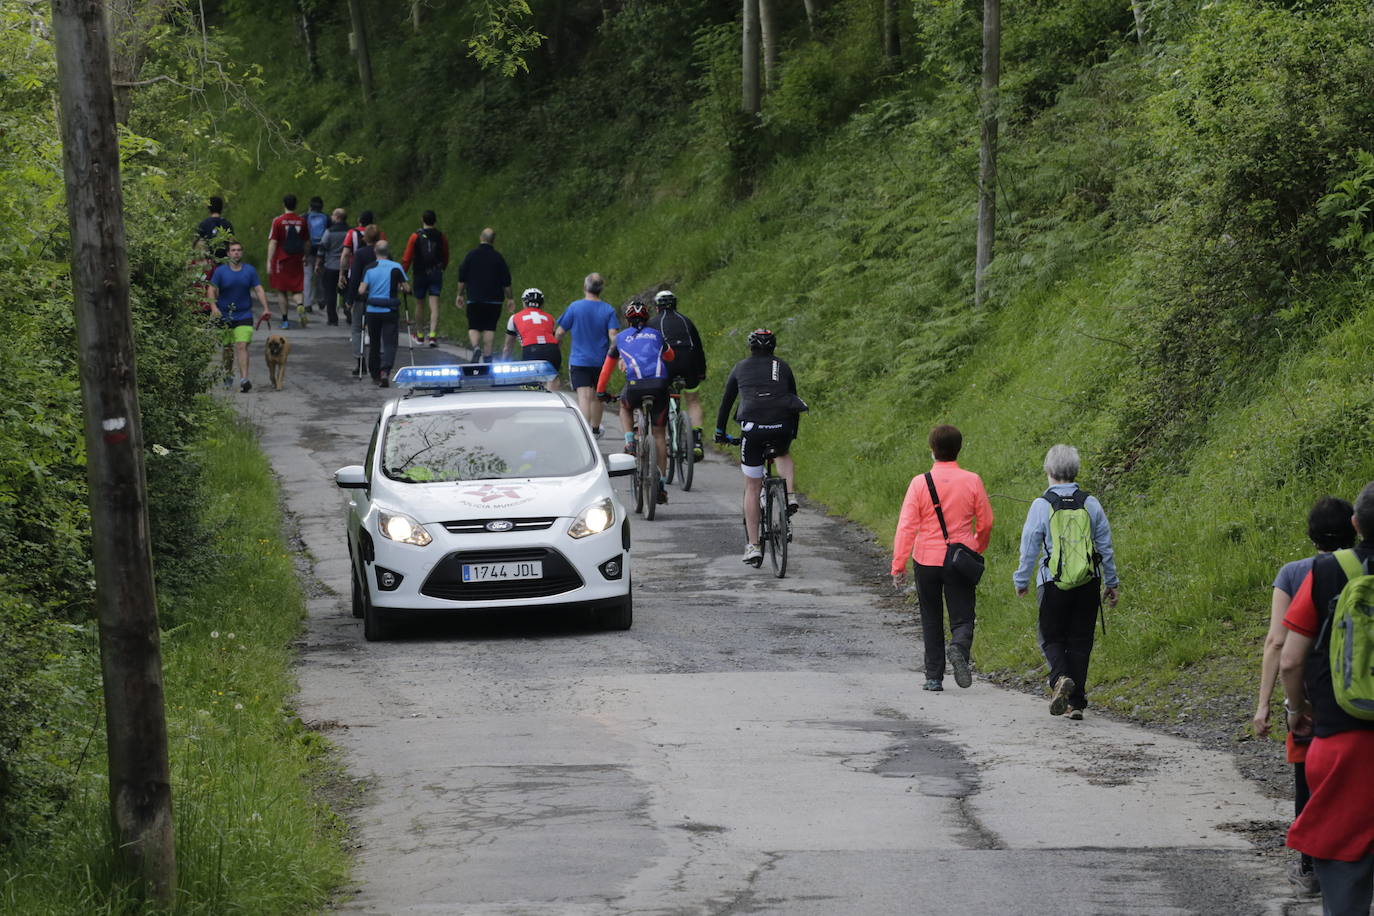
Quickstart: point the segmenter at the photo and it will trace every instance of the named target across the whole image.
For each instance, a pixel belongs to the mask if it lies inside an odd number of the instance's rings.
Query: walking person
[[[956,684],[964,689],[972,684],[971,655],[975,623],[975,583],[952,562],[956,545],[980,555],[986,551],[995,519],[981,477],[960,467],[957,461],[963,442],[961,431],[951,425],[938,425],[929,432],[928,443],[933,463],[929,471],[913,478],[907,490],[897,525],[891,569],[894,586],[901,589],[907,584],[907,561],[915,560],[915,582],[923,631],[925,690],[942,691],[946,660],[952,668]],[[945,635],[946,607],[951,637],[947,645]]]
[[[1369,573],[1374,566],[1374,481],[1364,487],[1354,503],[1353,525],[1360,540],[1354,548],[1317,556],[1288,608],[1282,624],[1290,631],[1280,652],[1280,671],[1286,696],[1287,727],[1298,738],[1312,736],[1304,765],[1310,796],[1287,833],[1289,847],[1311,856],[1326,916],[1368,916],[1374,894],[1374,815],[1374,719],[1355,716],[1348,707],[1364,710],[1374,707],[1374,685],[1369,670],[1350,670],[1337,680],[1332,669],[1332,643],[1339,635],[1350,653],[1338,652],[1337,658],[1368,658],[1370,633],[1365,610],[1372,601]]]
[[[678,311],[678,299],[671,290],[662,290],[655,295],[654,301],[657,311],[649,325],[659,331],[678,355],[670,367],[669,383],[676,378],[682,378],[682,391],[693,434],[693,461],[701,461],[704,456],[702,437],[703,415],[699,391],[701,383],[706,379],[707,362],[699,332],[692,321]]]
[[[319,286],[328,326],[335,326],[339,325],[338,308],[342,292],[340,280],[343,243],[350,230],[346,221],[346,214],[343,208],[335,208],[330,215],[330,222],[323,233],[318,247],[321,278]]]
[[[365,305],[367,331],[370,339],[368,361],[371,378],[380,387],[388,387],[396,353],[401,302],[397,293],[411,291],[400,263],[390,260],[389,242],[378,240],[373,248],[376,258],[375,263],[367,270],[359,287],[359,298]]]
[[[208,216],[199,223],[196,230],[198,243],[213,259],[220,260],[226,259],[228,245],[234,234],[232,223],[222,215],[224,203],[220,196],[213,196],[208,199]]]
[[[1017,596],[1026,596],[1034,573],[1039,604],[1038,630],[1041,649],[1049,667],[1048,681],[1052,695],[1048,712],[1056,717],[1067,712],[1071,720],[1081,720],[1087,706],[1086,685],[1098,614],[1104,597],[1108,607],[1117,605],[1119,586],[1109,522],[1099,501],[1076,484],[1081,462],[1076,448],[1058,443],[1049,450],[1042,466],[1048,478],[1048,490],[1032,502],[1021,533],[1019,566],[1012,577]]]
[[[603,408],[595,393],[599,371],[620,327],[615,309],[601,298],[605,282],[600,274],[593,272],[584,277],[584,297],[570,303],[559,318],[555,332],[555,341],[560,342],[565,334],[571,333],[573,340],[569,358],[569,378],[579,406],[596,436],[600,436]]]
[[[525,289],[522,298],[524,307],[508,319],[502,354],[503,359],[509,358],[513,342],[518,341],[522,347],[521,360],[541,360],[549,362],[557,373],[562,369],[562,352],[555,336],[555,320],[544,308],[544,294],[537,288]],[[549,390],[559,390],[559,379],[557,375],[548,384]]]
[[[466,311],[474,362],[489,361],[493,351],[495,330],[502,313],[502,307],[513,308],[510,270],[503,256],[494,248],[495,230],[489,227],[481,230],[478,246],[467,253],[459,267],[455,306]],[[596,365],[598,369],[601,363],[599,359]]]
[[[282,197],[284,211],[273,220],[268,240],[269,283],[279,298],[282,329],[290,329],[290,307],[294,304],[302,327],[307,326],[303,311],[304,263],[308,247],[309,231],[304,218],[295,212],[297,197],[289,193]]]
[[[345,237],[340,258],[340,269],[346,278],[350,275],[352,268],[352,263],[357,251],[364,243],[363,236],[368,226],[373,226],[375,230],[375,238],[385,240],[387,236],[375,224],[375,218],[372,210],[363,210],[360,214],[358,224],[350,230]],[[351,300],[345,299],[345,308],[349,309],[352,305]]]
[[[439,297],[442,287],[443,273],[449,262],[449,245],[446,236],[436,228],[437,217],[433,210],[426,210],[422,215],[422,226],[409,237],[401,262],[404,270],[411,271],[417,313],[413,327],[414,338],[417,343],[425,342],[422,318],[422,305],[427,297],[429,306],[429,328],[427,340],[430,347],[437,347],[437,326],[439,315]]]
[[[227,247],[227,262],[216,267],[210,281],[210,291],[218,306],[222,328],[221,342],[225,352],[225,371],[229,369],[231,358],[237,369],[241,393],[250,391],[248,345],[253,335],[253,319],[252,302],[255,297],[260,304],[264,317],[271,317],[267,297],[255,268],[243,262],[243,245],[235,240]],[[232,382],[232,377],[225,375],[226,388]]]
[[[322,271],[320,262],[322,237],[330,221],[328,215],[323,212],[323,200],[316,196],[311,198],[305,218],[310,240],[308,250],[304,258],[303,292],[304,310],[308,313],[313,313],[316,300],[320,299],[318,282],[321,278]]]
[[[1272,585],[1269,629],[1264,642],[1258,699],[1252,722],[1256,736],[1264,737],[1270,732],[1270,709],[1282,651],[1288,632],[1283,622],[1288,609],[1302,582],[1311,571],[1315,557],[1311,556],[1283,564]],[[1315,502],[1308,515],[1308,537],[1316,548],[1319,556],[1352,546],[1356,539],[1351,520],[1354,510],[1350,502],[1327,495]],[[1286,735],[1286,760],[1293,765],[1295,815],[1301,815],[1310,794],[1306,780],[1305,763],[1309,742],[1297,740],[1290,730]],[[1311,856],[1303,853],[1289,871],[1289,881],[1301,892],[1315,894],[1319,890]]]
[[[350,312],[351,330],[350,340],[356,363],[352,376],[360,378],[364,373],[366,362],[363,348],[365,329],[366,304],[359,291],[365,274],[376,262],[375,245],[380,241],[377,226],[369,224],[360,235],[355,235],[356,230],[350,230],[349,237],[355,239],[353,248],[344,247],[345,255],[351,254],[347,276],[342,279],[345,291],[345,301]]]

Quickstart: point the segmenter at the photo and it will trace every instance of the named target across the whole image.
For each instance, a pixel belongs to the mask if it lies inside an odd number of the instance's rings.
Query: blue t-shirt
[[[1290,599],[1294,597],[1307,576],[1311,572],[1315,557],[1308,557],[1290,562],[1284,565],[1277,574],[1273,584],[1273,588],[1283,591]]]
[[[217,304],[223,317],[230,321],[251,321],[253,316],[251,294],[253,289],[261,285],[258,275],[251,265],[241,263],[239,271],[234,270],[227,264],[220,264],[213,273],[210,282],[219,292]]]
[[[392,288],[393,270],[400,272],[400,276],[404,278],[404,272],[400,264],[389,259],[383,259],[367,270],[363,276],[362,282],[367,284],[366,296],[368,303],[366,311],[371,313],[388,312],[393,309],[389,306],[372,305],[373,300],[390,300],[395,298]]]
[[[618,330],[619,324],[615,309],[608,303],[598,300],[580,299],[572,302],[558,319],[558,326],[572,333],[572,343],[569,361],[569,366],[601,367],[609,348],[608,332]]]
[[[634,381],[667,378],[668,370],[662,355],[665,345],[663,336],[657,329],[648,326],[638,329],[628,328],[617,334],[611,356],[618,355],[622,361],[627,381]]]

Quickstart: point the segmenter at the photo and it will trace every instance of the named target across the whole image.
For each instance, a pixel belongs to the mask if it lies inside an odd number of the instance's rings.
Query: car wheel
[[[600,613],[600,621],[604,629],[613,630],[627,630],[631,628],[633,623],[633,598],[632,593],[626,595],[619,603],[605,608]]]
[[[351,613],[354,618],[364,618],[364,600],[356,568],[350,563],[351,597]]]
[[[362,590],[363,615],[363,628],[365,640],[371,642],[385,641],[392,637],[394,629],[394,623],[384,617],[381,612],[371,603],[368,591],[364,586]]]

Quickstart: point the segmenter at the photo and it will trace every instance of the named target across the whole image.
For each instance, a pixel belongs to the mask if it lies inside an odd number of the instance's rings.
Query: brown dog
[[[275,390],[282,390],[284,381],[287,360],[290,352],[291,344],[288,339],[280,335],[273,334],[267,338],[265,353],[270,382]]]

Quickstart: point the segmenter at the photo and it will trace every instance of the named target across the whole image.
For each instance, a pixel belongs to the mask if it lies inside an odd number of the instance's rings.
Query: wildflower
[[[253,822],[258,822],[262,820],[261,815],[256,811],[251,813],[247,819],[250,823]]]
[[[219,631],[215,630],[210,633],[211,639],[218,639],[220,635]]]
[[[240,711],[244,709],[243,703],[235,703],[234,708],[236,711]]]
[[[235,639],[235,633],[229,631],[226,635],[226,639],[231,640]]]

